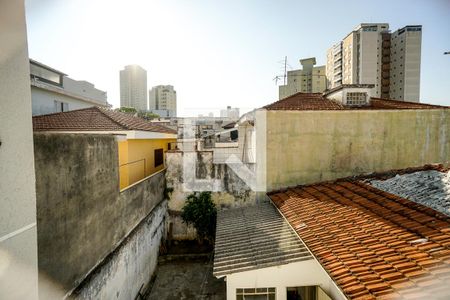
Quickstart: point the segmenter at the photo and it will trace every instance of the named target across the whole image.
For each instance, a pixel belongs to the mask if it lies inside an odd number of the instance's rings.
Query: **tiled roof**
[[[289,97],[282,99],[271,104],[263,107],[268,110],[344,110],[345,106],[335,101],[323,97],[322,93],[298,93]]]
[[[279,265],[305,260],[312,259],[312,256],[287,223],[269,202],[265,202],[252,207],[240,208],[218,211],[216,234],[213,276],[219,277],[238,272]]]
[[[352,181],[347,180],[297,187],[270,193],[269,196],[314,255],[349,299],[450,299],[450,219],[445,215],[425,206],[375,188],[361,181]]]
[[[450,107],[429,104],[423,103],[419,103],[403,101],[395,100],[391,99],[371,98],[371,103],[370,107],[374,109],[437,109],[448,108]]]
[[[424,205],[428,206],[449,216],[450,216],[450,171],[442,172],[434,170],[430,170],[426,171],[421,171],[408,174],[399,175],[385,180],[374,180],[368,181],[372,186],[385,191]]]
[[[92,107],[88,108],[82,109],[59,113],[50,114],[33,117],[33,127],[34,131],[112,131],[137,130],[164,133],[176,134],[176,131],[161,125],[156,125],[139,117],[135,117],[129,114],[114,111],[109,109],[98,107]]]
[[[298,93],[265,106],[262,108],[269,110],[369,110],[402,109],[428,109],[447,108],[449,107],[434,105],[394,100],[389,99],[371,98],[370,106],[358,107],[344,106],[344,105],[336,101],[327,98],[321,93],[302,93]]]

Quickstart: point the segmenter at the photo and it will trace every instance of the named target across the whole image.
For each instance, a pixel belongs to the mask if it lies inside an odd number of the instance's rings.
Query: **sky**
[[[361,22],[388,22],[392,31],[407,25],[422,25],[421,102],[445,105],[450,105],[450,55],[442,55],[446,51],[450,51],[450,0],[407,0],[347,1],[229,0],[225,1],[203,0],[127,0],[123,1],[105,0],[26,0],[26,11],[29,53],[30,57],[65,73],[74,79],[91,81],[99,89],[108,91],[108,102],[115,107],[119,107],[119,72],[125,65],[138,64],[147,70],[148,88],[161,84],[172,84],[177,92],[179,116],[195,116],[213,111],[216,115],[228,105],[240,108],[242,113],[278,100],[278,89],[274,77],[283,74],[283,60],[286,55],[290,70],[300,68],[299,59],[316,56],[318,65],[326,64],[326,50],[340,40]]]

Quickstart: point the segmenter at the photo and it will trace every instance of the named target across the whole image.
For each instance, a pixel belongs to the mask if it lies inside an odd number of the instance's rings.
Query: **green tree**
[[[147,120],[156,119],[154,118],[159,118],[159,115],[151,112],[146,112],[140,111],[142,112],[138,112],[138,116]]]
[[[183,208],[182,209],[182,218],[185,223],[193,225],[197,231],[199,241],[206,240],[211,243],[213,243],[215,235],[216,223],[217,211],[214,203],[211,198],[211,192],[195,192],[189,195]]]
[[[138,111],[135,108],[131,107],[119,107],[121,108],[117,109],[117,111],[127,113],[135,113]]]

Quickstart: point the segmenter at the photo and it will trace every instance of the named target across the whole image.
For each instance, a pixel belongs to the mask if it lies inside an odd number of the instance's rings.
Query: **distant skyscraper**
[[[163,117],[177,117],[177,96],[173,86],[171,85],[159,85],[152,88],[149,92],[149,110]]]
[[[326,89],[326,85],[325,66],[314,66],[316,63],[316,57],[301,59],[300,64],[302,65],[302,69],[294,70],[287,72],[287,84],[279,86],[279,99],[285,98],[299,92],[309,93],[313,93],[322,92]]]
[[[229,118],[234,120],[238,120],[240,115],[239,114],[239,108],[232,108],[231,106],[227,106],[227,109],[225,110],[221,110],[220,113],[220,117],[223,118]]]
[[[407,26],[392,33],[389,30],[389,23],[363,23],[358,26],[341,41],[330,48],[327,53],[327,64],[326,71],[329,90],[342,84],[375,84],[374,96],[377,97],[419,102],[420,96],[420,73],[421,51],[421,25]]]
[[[147,110],[147,74],[146,70],[141,67],[137,65],[129,65],[124,68],[125,69],[120,71],[120,107],[132,107],[138,110]]]
[[[390,97],[393,99],[397,99],[411,101],[419,101],[420,97],[420,77],[421,55],[422,25],[418,25],[416,26],[407,26],[396,31],[390,35],[390,85]]]

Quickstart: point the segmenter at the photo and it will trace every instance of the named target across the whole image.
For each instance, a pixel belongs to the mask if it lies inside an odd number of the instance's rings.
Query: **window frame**
[[[162,165],[164,165],[164,149],[162,148],[157,148],[159,149],[154,149],[154,167],[156,168]]]

